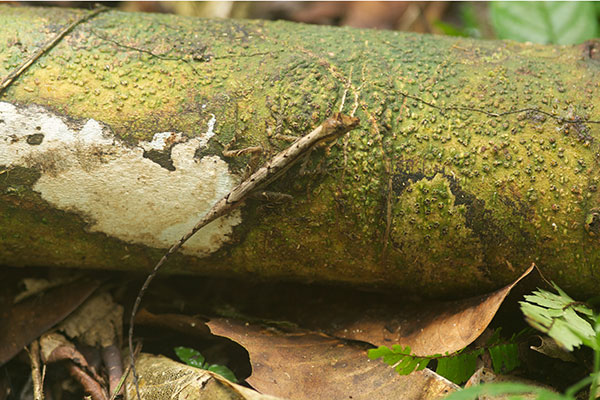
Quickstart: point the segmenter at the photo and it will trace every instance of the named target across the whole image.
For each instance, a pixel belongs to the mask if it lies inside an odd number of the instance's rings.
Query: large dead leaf
[[[281,284],[277,285],[243,284],[234,282],[214,283],[200,291],[195,288],[187,289],[202,293],[204,297],[195,298],[193,304],[213,305],[212,313],[224,317],[252,321],[275,321],[315,332],[323,332],[340,338],[364,341],[376,346],[397,344],[408,345],[415,354],[426,355],[456,351],[472,343],[488,326],[509,293],[519,281],[529,274],[526,285],[543,283],[538,274],[530,274],[530,267],[521,277],[505,287],[491,293],[457,301],[435,302],[401,298],[402,296],[352,290],[346,288]],[[194,312],[210,315],[211,311],[203,309]],[[178,281],[178,289],[186,283]]]
[[[514,282],[492,293],[463,300],[447,302],[434,302],[408,305],[399,310],[384,305],[371,309],[367,306],[362,309],[351,308],[348,312],[328,312],[326,307],[317,314],[317,319],[313,319],[310,328],[323,330],[334,336],[371,343],[377,346],[396,344],[410,346],[412,354],[424,356],[457,351],[471,344],[487,327],[511,289],[533,269],[533,264]]]
[[[233,340],[244,346],[250,355],[250,360],[253,369],[252,374],[247,380],[252,386],[261,392],[296,400],[308,399],[312,400],[325,399],[367,399],[372,400],[398,398],[407,400],[414,399],[438,399],[458,387],[429,370],[420,371],[407,376],[401,376],[382,362],[369,360],[366,353],[367,346],[344,341],[317,333],[283,333],[254,325],[226,319],[214,319],[207,324],[213,333]]]
[[[38,296],[30,297],[14,305],[5,305],[5,309],[0,310],[0,366],[8,361],[34,339],[62,320],[79,306],[99,285],[99,281],[91,280],[80,280],[52,289]]]

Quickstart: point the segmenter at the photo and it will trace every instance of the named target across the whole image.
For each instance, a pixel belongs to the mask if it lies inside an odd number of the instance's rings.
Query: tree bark
[[[224,150],[263,148],[262,161],[289,145],[289,138],[304,135],[336,111],[355,112],[362,124],[328,149],[319,149],[268,188],[294,196],[289,202],[274,203],[250,199],[242,209],[211,224],[192,238],[165,270],[197,274],[333,282],[441,296],[481,292],[504,285],[534,261],[548,278],[581,295],[599,294],[600,228],[599,160],[600,114],[600,41],[574,46],[548,46],[369,30],[323,27],[280,22],[199,19],[106,11],[78,25],[13,81],[0,96],[0,263],[6,265],[57,266],[145,271],[219,199],[244,178],[247,168],[257,163],[250,153],[226,158]],[[0,7],[0,75],[7,76],[66,25],[86,14],[79,10]]]

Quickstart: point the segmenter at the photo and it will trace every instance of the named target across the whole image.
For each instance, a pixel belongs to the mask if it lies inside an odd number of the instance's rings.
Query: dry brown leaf
[[[355,400],[364,399],[372,400],[397,398],[406,399],[437,399],[456,389],[457,386],[429,370],[420,371],[407,376],[401,376],[382,362],[369,360],[366,353],[368,346],[347,342],[321,334],[311,333],[283,333],[254,325],[226,319],[214,319],[207,324],[213,333],[233,340],[245,347],[249,354],[253,370],[252,374],[247,380],[253,387],[262,392],[286,398],[302,400],[335,399],[351,398]]]
[[[62,320],[74,310],[99,286],[99,282],[88,280],[80,280],[50,290],[40,296],[32,297],[12,306],[8,309],[0,310],[0,366],[8,361],[34,339]]]
[[[102,292],[96,294],[88,299],[74,312],[56,327],[63,332],[69,337],[73,339],[77,338],[81,342],[93,347],[97,346],[106,347],[115,343],[117,338],[122,336],[123,307],[115,303],[110,293],[106,292]]]
[[[549,357],[559,359],[566,362],[571,362],[576,363],[577,359],[573,355],[573,354],[560,345],[553,339],[551,337],[547,336],[536,335],[538,340],[539,338],[540,344],[536,346],[532,345],[529,349],[536,351]]]
[[[408,307],[400,311],[387,308],[380,308],[362,311],[355,310],[350,314],[346,313],[345,318],[332,316],[332,328],[323,328],[330,334],[341,338],[364,341],[378,346],[396,344],[410,347],[413,354],[423,356],[457,351],[471,344],[487,327],[511,289],[533,269],[533,264],[514,282],[492,293],[463,300],[440,303],[424,303]],[[324,313],[321,318],[327,318]]]
[[[142,353],[136,358],[136,370],[139,376],[140,392],[141,396],[144,400],[183,399],[206,400],[279,400],[275,397],[261,394],[245,387],[235,384],[218,375],[206,370],[200,369],[182,364],[162,356],[158,356]],[[126,382],[127,399],[137,399],[135,384],[130,373]]]

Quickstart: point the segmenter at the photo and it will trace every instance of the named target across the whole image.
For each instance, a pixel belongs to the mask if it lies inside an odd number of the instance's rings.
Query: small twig
[[[45,364],[43,369],[41,367],[40,352],[40,344],[37,339],[32,342],[27,350],[31,363],[31,373],[33,389],[33,396],[34,400],[44,400],[44,392],[43,388],[44,386]]]
[[[32,55],[19,66],[5,77],[0,84],[0,96],[6,88],[19,76],[38,59],[47,52],[71,31],[76,26],[86,21],[104,11],[108,10],[108,7],[102,6],[95,9],[63,28],[60,32],[32,54]]]
[[[153,53],[152,51],[124,44],[105,36],[93,30],[91,30],[92,33],[101,39],[108,42],[112,43],[118,47],[150,55],[151,57],[155,57],[163,60],[170,61],[181,61],[189,65],[194,73],[194,74],[199,75],[198,71],[196,69],[193,65],[191,61],[186,59],[182,57],[170,57],[157,54]]]
[[[84,369],[79,366],[72,361],[67,361],[67,367],[72,377],[81,384],[87,394],[89,394],[92,400],[107,400],[108,397],[99,382],[92,377],[84,371]]]
[[[413,96],[403,92],[399,92],[399,94],[405,97],[419,102],[423,104],[436,109],[442,112],[450,110],[461,111],[467,111],[480,113],[490,117],[499,117],[526,112],[533,112],[541,114],[553,119],[558,122],[565,124],[576,124],[581,123],[596,124],[600,124],[600,120],[588,120],[579,118],[572,120],[567,119],[539,109],[531,107],[501,112],[492,112],[482,109],[460,106],[454,106],[442,107],[426,101],[416,96]]]

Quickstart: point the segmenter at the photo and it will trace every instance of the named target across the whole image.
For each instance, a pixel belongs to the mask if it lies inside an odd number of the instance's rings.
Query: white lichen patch
[[[164,150],[169,147],[170,144],[177,143],[183,141],[183,136],[181,133],[173,132],[161,132],[155,134],[150,142],[141,142],[140,147],[147,151],[154,150]]]
[[[212,205],[236,185],[238,179],[229,172],[227,164],[217,156],[206,156],[199,160],[194,157],[196,150],[206,144],[212,135],[216,118],[212,116],[206,133],[196,138],[184,141],[182,133],[169,132],[156,134],[151,142],[141,142],[137,147],[129,147],[116,138],[107,127],[90,118],[80,128],[43,108],[35,106],[23,107],[0,101],[0,164],[6,168],[20,166],[40,171],[41,175],[33,187],[43,199],[59,209],[80,214],[88,223],[91,231],[104,233],[128,242],[163,248],[169,247],[185,234]],[[239,210],[208,225],[187,242],[183,249],[184,253],[201,256],[214,252],[227,242],[233,227],[241,222]],[[171,171],[144,157],[144,149],[166,150],[172,143],[171,157],[175,170]]]

